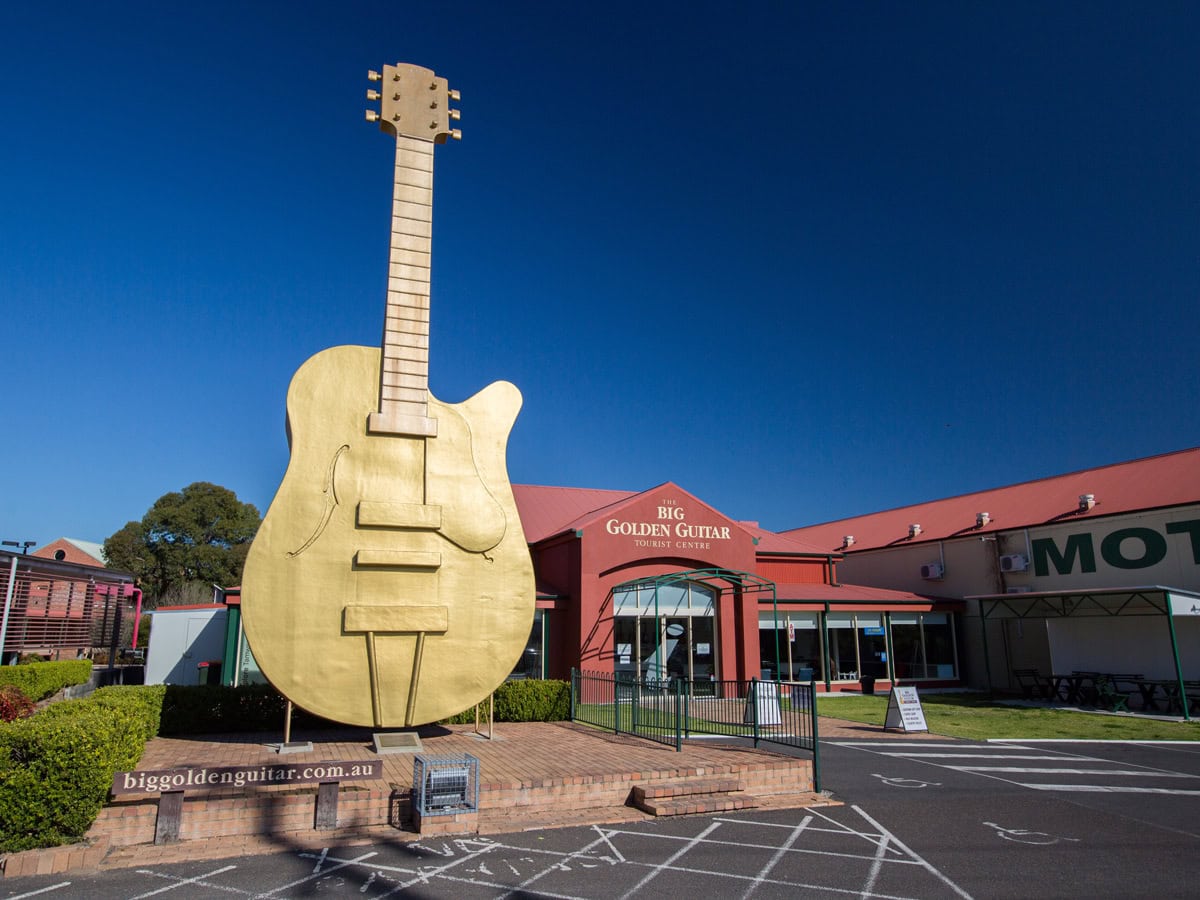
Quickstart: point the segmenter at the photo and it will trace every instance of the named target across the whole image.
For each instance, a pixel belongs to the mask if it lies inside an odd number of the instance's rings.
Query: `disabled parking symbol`
[[[935,782],[928,782],[920,780],[900,777],[890,777],[877,773],[872,773],[872,777],[880,779],[882,783],[895,787],[917,789],[929,786],[941,786],[941,783]]]
[[[1006,828],[995,823],[986,821],[981,824],[995,829],[998,837],[1008,841],[1030,845],[1052,845],[1061,841],[1078,842],[1080,839],[1053,835],[1044,832],[1022,829]]]

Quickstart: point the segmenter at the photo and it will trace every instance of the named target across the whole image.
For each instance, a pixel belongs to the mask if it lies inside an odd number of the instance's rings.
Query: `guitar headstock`
[[[368,73],[369,80],[380,83],[380,90],[371,89],[366,92],[368,100],[381,100],[381,111],[366,110],[367,121],[379,122],[381,129],[397,136],[404,136],[442,144],[450,137],[461,140],[461,130],[450,127],[450,120],[457,121],[461,112],[449,108],[450,101],[460,99],[459,91],[448,89],[447,79],[437,77],[432,70],[410,64],[384,65],[382,74],[373,70]]]

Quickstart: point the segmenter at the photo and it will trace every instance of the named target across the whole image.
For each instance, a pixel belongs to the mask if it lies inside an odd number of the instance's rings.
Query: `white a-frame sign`
[[[890,693],[884,726],[885,730],[894,728],[907,732],[929,731],[926,722],[916,686],[908,685],[904,686],[893,686]]]

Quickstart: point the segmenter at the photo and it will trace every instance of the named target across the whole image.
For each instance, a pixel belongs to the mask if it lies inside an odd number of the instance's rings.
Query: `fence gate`
[[[658,680],[572,669],[571,682],[571,720],[663,743],[680,751],[685,737],[704,734],[752,739],[755,747],[764,741],[813,752],[814,783],[819,791],[818,726],[814,682],[768,681],[753,679],[746,681],[689,681],[677,678]]]

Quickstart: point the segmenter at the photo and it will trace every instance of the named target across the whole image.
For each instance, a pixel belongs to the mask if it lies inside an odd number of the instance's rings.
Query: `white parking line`
[[[1125,786],[1069,784],[1042,784],[1013,782],[1030,789],[1044,791],[1085,792],[1096,793],[1132,793],[1189,796],[1200,796],[1200,790],[1191,790],[1160,788]]]
[[[743,895],[743,900],[747,900],[753,892],[766,878],[771,871],[785,855],[804,830],[813,820],[813,816],[807,815],[793,830],[784,843],[761,870]]]
[[[973,900],[970,895],[905,844],[865,812],[861,807],[853,804],[852,809],[865,819],[890,841],[899,847],[929,872],[940,880],[965,900]]]
[[[201,885],[229,892],[242,894],[247,892],[232,888],[228,888],[207,883],[205,879],[238,868],[234,865],[229,865],[204,874],[187,879],[183,879],[149,870],[137,870],[141,873],[171,880],[172,883],[159,889],[137,895],[130,900],[140,900],[188,885]]]
[[[1024,760],[1062,760],[1064,755],[1041,755],[990,753],[894,753],[879,751],[879,755],[894,757],[914,759],[1001,759]]]
[[[58,884],[49,886],[10,897],[9,900],[23,900],[27,898],[57,890],[70,886],[72,882],[64,882]]]
[[[702,832],[682,847],[664,862],[657,866],[621,897],[621,900],[626,900],[660,874],[665,869],[669,867],[676,861],[721,826],[720,822],[714,821]]]
[[[986,773],[991,772],[1042,774],[1116,775],[1136,777],[1186,778],[1200,778],[1195,775],[1184,775],[1167,772],[1112,769],[1052,768],[983,766],[963,766],[956,765],[947,767],[957,771]]]

